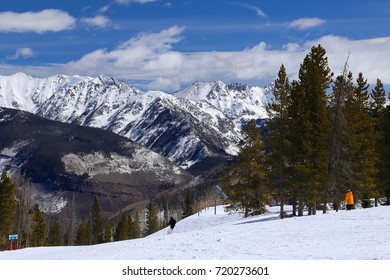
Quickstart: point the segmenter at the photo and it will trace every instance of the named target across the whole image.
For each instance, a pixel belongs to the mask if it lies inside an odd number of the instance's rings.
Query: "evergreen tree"
[[[371,106],[371,110],[375,117],[377,117],[382,113],[380,112],[384,112],[384,106],[386,102],[386,95],[385,91],[384,86],[380,79],[377,79],[376,85],[374,89],[372,90],[371,95],[372,101]]]
[[[33,247],[37,247],[46,245],[48,227],[44,219],[43,213],[40,211],[39,207],[36,207],[34,211],[33,226],[31,233],[31,243]]]
[[[132,217],[130,216],[132,215],[128,215],[128,239],[132,239],[134,234],[134,222]]]
[[[5,243],[8,239],[8,235],[10,234],[14,227],[15,205],[15,198],[16,186],[7,175],[6,171],[2,171],[0,182],[0,245]]]
[[[76,241],[76,245],[88,245],[90,244],[89,239],[89,234],[90,236],[87,219],[86,219],[84,215],[80,224],[77,231]]]
[[[307,176],[303,185],[304,189],[304,198],[315,215],[316,204],[320,199],[323,187],[325,183],[328,158],[329,154],[329,139],[331,119],[330,113],[327,107],[327,90],[330,86],[333,74],[329,67],[325,49],[320,45],[313,47],[302,63],[299,72],[299,88],[303,96],[304,104],[305,118],[301,124],[304,129],[304,134],[300,136],[303,138],[304,157],[301,162],[307,169]]]
[[[116,228],[114,236],[114,240],[117,241],[125,240],[129,239],[129,229],[128,216],[126,213],[122,213],[121,218]]]
[[[327,173],[325,185],[323,192],[323,201],[324,205],[323,209],[323,213],[326,213],[327,209],[327,203],[332,201],[336,212],[339,207],[339,203],[342,199],[342,194],[344,194],[346,185],[351,179],[352,173],[349,155],[348,142],[349,137],[348,132],[348,125],[346,117],[346,110],[345,105],[347,98],[354,89],[352,82],[352,75],[348,71],[348,60],[343,67],[343,74],[337,77],[334,83],[330,101],[331,105],[332,121],[330,140],[330,152],[328,160]],[[362,88],[366,88],[365,87],[362,83]]]
[[[104,237],[104,241],[105,243],[110,242],[111,242],[113,237],[112,234],[112,227],[111,223],[109,219],[106,219],[105,224]]]
[[[390,175],[389,177],[390,171],[390,135],[390,106],[388,106],[383,114],[382,131],[379,145],[378,176],[378,188],[381,192],[386,198],[386,205],[390,205]]]
[[[288,171],[289,161],[288,155],[290,150],[290,143],[288,140],[288,122],[288,111],[291,101],[291,88],[284,65],[282,64],[279,71],[277,79],[275,81],[274,95],[275,99],[272,104],[268,104],[266,108],[271,120],[267,123],[267,142],[270,152],[267,159],[269,168],[269,178],[278,198],[280,199],[280,217],[284,219],[284,205],[287,198],[290,194],[288,179],[289,177]]]
[[[94,202],[92,208],[91,216],[92,234],[92,244],[98,244],[103,243],[103,224],[101,215],[100,210],[100,206],[98,198],[95,196]]]
[[[288,165],[289,185],[291,189],[291,194],[293,202],[293,215],[296,215],[296,201],[298,201],[298,216],[303,216],[303,203],[305,191],[305,185],[307,185],[307,178],[309,177],[310,169],[310,163],[306,161],[307,156],[305,134],[306,133],[304,123],[307,118],[306,113],[307,115],[306,106],[303,91],[300,85],[296,80],[291,83],[291,102],[288,111],[288,130],[287,137],[289,144],[289,151],[287,155],[289,163]]]
[[[385,90],[383,84],[380,79],[377,79],[376,85],[374,89],[372,90],[371,95],[372,100],[371,105],[371,112],[374,118],[375,126],[375,130],[379,138],[383,138],[381,136],[384,131],[383,132],[383,127],[385,123],[383,121],[385,117],[384,115],[385,113],[386,95]],[[377,142],[376,151],[379,156],[381,153],[380,149],[381,149],[379,140]],[[377,206],[378,200],[379,192],[375,192],[375,206]],[[380,164],[384,162],[382,161],[377,163]],[[379,179],[381,178],[376,178]],[[378,183],[381,184],[383,183]]]
[[[190,216],[194,214],[194,206],[193,208],[194,203],[193,198],[193,194],[189,191],[187,191],[186,197],[184,203],[182,207],[182,217],[183,219]]]
[[[133,239],[142,237],[141,236],[141,226],[140,217],[138,212],[136,212],[133,220],[132,227],[133,225],[132,231],[132,233],[131,238]]]
[[[146,210],[146,235],[149,235],[159,230],[159,223],[157,214],[157,210],[154,205],[153,201],[151,200]]]
[[[270,199],[270,192],[266,182],[266,167],[265,163],[266,157],[264,153],[264,146],[260,132],[260,131],[256,126],[255,120],[251,120],[245,130],[246,136],[243,142],[240,146],[240,150],[237,161],[231,164],[226,171],[222,183],[222,187],[225,193],[226,193],[231,204],[227,209],[230,210],[239,211],[243,210],[245,217],[266,212],[265,211],[265,203]]]
[[[375,128],[375,123],[374,119],[369,113],[368,102],[369,96],[367,90],[368,86],[361,73],[359,75],[356,88],[347,96],[346,105],[346,114],[348,125],[348,148],[352,172],[352,178],[350,182],[351,186],[354,190],[354,194],[356,201],[360,198],[368,201],[369,197],[377,197],[375,180],[376,178],[377,170],[375,165],[377,161],[377,144],[378,134]]]
[[[49,230],[48,238],[47,243],[50,246],[60,246],[62,242],[61,241],[61,225],[57,218],[51,226]]]

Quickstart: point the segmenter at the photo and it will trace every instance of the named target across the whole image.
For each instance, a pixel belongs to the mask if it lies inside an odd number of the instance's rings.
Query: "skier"
[[[348,188],[346,191],[344,202],[345,205],[347,210],[351,210],[352,209],[354,204],[354,200],[353,195],[350,189]]]
[[[168,234],[171,234],[175,226],[176,222],[176,220],[172,217],[170,217],[170,220],[167,225],[171,226],[170,227],[168,230]]]

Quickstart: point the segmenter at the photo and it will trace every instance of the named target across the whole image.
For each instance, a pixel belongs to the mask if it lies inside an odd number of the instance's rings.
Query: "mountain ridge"
[[[220,81],[206,83],[198,82],[180,91],[171,94],[160,91],[152,91],[144,92],[117,79],[102,76],[96,77],[87,77],[58,75],[46,78],[34,78],[21,72],[11,76],[0,76],[0,106],[27,111],[52,120],[105,129],[126,137],[141,144],[159,153],[183,168],[196,170],[196,176],[206,170],[200,168],[204,162],[214,161],[217,165],[238,153],[238,144],[242,138],[241,124],[251,118],[266,118],[265,104],[272,100],[272,87],[264,89],[240,84],[225,84]]]

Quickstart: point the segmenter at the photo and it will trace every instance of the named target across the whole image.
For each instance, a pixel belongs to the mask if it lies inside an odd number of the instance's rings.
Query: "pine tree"
[[[291,104],[289,110],[290,121],[289,126],[291,150],[290,154],[291,158],[290,168],[291,172],[291,185],[293,188],[293,195],[296,196],[299,202],[298,207],[298,215],[303,215],[303,211],[304,201],[309,205],[309,214],[316,214],[316,204],[320,200],[326,178],[326,167],[329,154],[329,146],[330,122],[331,118],[330,113],[327,107],[327,90],[330,86],[333,74],[328,66],[328,60],[326,56],[326,50],[320,45],[313,47],[302,63],[299,72],[299,81],[293,81],[291,89]]]
[[[47,244],[50,246],[60,246],[62,242],[61,241],[61,225],[57,218],[51,226],[49,230]]]
[[[95,196],[91,214],[92,235],[92,244],[98,244],[103,243],[103,224],[101,215],[100,210],[100,206],[98,198]]]
[[[115,242],[116,241],[126,240],[129,239],[129,227],[128,216],[126,213],[122,213],[120,221],[119,221],[115,231],[114,238]]]
[[[90,244],[89,239],[89,234],[90,236],[87,219],[83,216],[80,224],[77,231],[76,241],[76,245],[88,245]]]
[[[266,182],[266,164],[265,166],[266,157],[264,153],[264,145],[260,131],[256,126],[255,120],[251,120],[245,130],[246,136],[243,142],[240,146],[240,150],[237,161],[231,164],[226,171],[222,183],[222,187],[225,193],[226,193],[231,204],[227,208],[228,210],[239,211],[243,210],[245,216],[260,214],[265,212],[265,203],[270,199],[270,192]]]
[[[132,239],[134,234],[134,222],[132,217],[130,216],[132,215],[128,215],[128,239]]]
[[[298,200],[298,216],[303,216],[303,203],[305,191],[305,187],[307,184],[307,179],[309,176],[311,166],[307,160],[306,141],[304,136],[306,132],[305,127],[303,124],[307,118],[307,113],[304,94],[300,84],[294,80],[291,84],[291,102],[288,111],[288,132],[287,137],[290,147],[287,155],[289,163],[288,166],[289,182],[289,186],[291,189],[291,193],[293,204],[293,215],[296,215],[296,203]]]
[[[193,208],[194,203],[193,198],[193,194],[189,191],[187,191],[186,197],[184,203],[182,207],[182,217],[183,219],[190,216],[194,214],[194,206]]]
[[[306,157],[305,161],[310,167],[310,171],[307,179],[308,181],[305,187],[305,199],[308,203],[311,209],[312,206],[315,215],[316,203],[319,201],[326,176],[327,161],[329,154],[329,139],[331,119],[330,113],[327,107],[327,90],[330,86],[333,74],[329,67],[325,49],[320,45],[312,47],[310,54],[306,56],[302,65],[299,71],[299,81],[302,92],[306,102],[305,107],[307,119],[302,124],[305,129],[304,140]]]
[[[377,179],[378,191],[382,192],[387,198],[387,204],[390,205],[390,187],[389,172],[390,168],[389,164],[390,148],[390,141],[389,143],[390,135],[390,117],[389,115],[390,107],[385,108],[386,100],[386,93],[383,84],[378,78],[375,87],[372,91],[371,94],[372,101],[371,106],[371,112],[374,118],[375,124],[375,129],[378,135],[378,140],[377,151],[378,159],[377,164],[378,172]],[[377,206],[377,196],[375,202],[375,206]]]
[[[378,172],[378,188],[381,192],[386,198],[386,205],[390,205],[390,160],[389,162],[390,156],[390,107],[389,105],[383,113],[382,124],[382,128],[380,140],[379,145],[379,149]]]
[[[141,226],[140,217],[138,212],[136,212],[133,221],[133,225],[131,238],[133,239],[142,237],[141,236]]]
[[[375,117],[377,117],[382,113],[380,112],[384,112],[384,106],[386,102],[386,95],[385,91],[384,86],[380,79],[377,79],[376,85],[374,89],[372,90],[371,95],[372,100],[373,100],[371,104],[371,110]]]
[[[282,64],[279,71],[277,79],[275,80],[274,95],[275,99],[272,104],[268,104],[266,108],[271,120],[267,123],[267,145],[270,150],[270,152],[267,158],[269,169],[269,179],[279,199],[280,209],[280,217],[284,219],[284,205],[290,193],[288,180],[289,176],[288,171],[289,161],[288,156],[290,148],[290,144],[288,140],[288,111],[291,101],[291,88],[284,65]]]
[[[105,243],[110,242],[111,242],[113,237],[112,234],[112,227],[111,223],[109,219],[107,219],[106,218],[105,223],[104,238],[103,238]]]
[[[346,105],[346,114],[348,125],[348,133],[349,145],[348,147],[352,171],[352,178],[350,182],[351,186],[354,190],[354,194],[356,201],[360,198],[368,202],[370,197],[377,197],[375,178],[376,179],[377,170],[375,164],[377,161],[377,144],[378,134],[375,128],[375,120],[369,113],[368,102],[369,96],[367,90],[368,86],[362,74],[359,74],[357,87],[347,96]]]
[[[157,210],[154,205],[154,202],[151,200],[146,210],[146,235],[149,235],[159,230],[159,223],[157,214]]]
[[[44,219],[44,218],[43,214],[39,208],[40,207],[36,207],[34,211],[33,226],[31,233],[31,242],[32,246],[36,247],[43,246],[46,244],[48,227]]]
[[[0,183],[0,245],[5,243],[8,239],[8,235],[10,234],[14,227],[15,205],[15,198],[16,186],[7,175],[6,171],[3,171],[1,176]]]
[[[345,187],[351,179],[352,175],[351,164],[349,156],[348,141],[349,137],[348,132],[348,125],[346,117],[346,110],[345,105],[347,98],[354,89],[352,82],[352,74],[348,72],[348,59],[343,68],[343,74],[337,77],[333,85],[333,91],[330,98],[332,117],[332,122],[330,140],[330,150],[327,168],[327,173],[324,190],[323,191],[323,201],[324,205],[323,209],[323,213],[326,213],[327,209],[327,203],[332,202],[336,211],[338,211],[339,203],[342,199],[342,195],[345,191]],[[362,82],[361,85],[362,89],[366,87]],[[358,77],[362,80],[362,76]]]

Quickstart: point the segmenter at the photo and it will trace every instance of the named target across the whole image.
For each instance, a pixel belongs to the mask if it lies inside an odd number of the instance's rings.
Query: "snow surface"
[[[13,251],[0,252],[0,259],[7,260],[97,260],[101,259],[110,260],[379,260],[390,260],[390,207],[382,206],[376,208],[360,209],[349,211],[342,210],[338,212],[331,211],[326,214],[319,213],[314,216],[295,217],[282,219],[278,218],[279,207],[269,207],[270,213],[250,218],[242,218],[242,215],[225,213],[222,206],[218,206],[216,216],[213,207],[178,222],[172,234],[167,235],[167,228],[147,237],[138,239],[90,246],[68,247],[50,247],[30,248]]]

